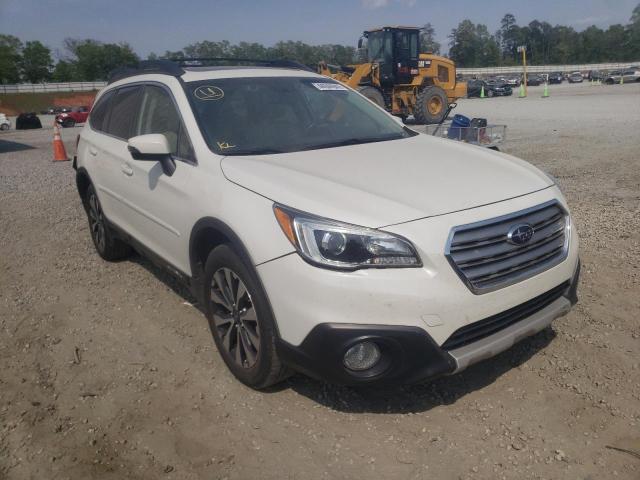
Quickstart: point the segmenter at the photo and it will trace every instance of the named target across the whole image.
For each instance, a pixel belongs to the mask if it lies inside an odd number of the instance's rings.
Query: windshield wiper
[[[395,136],[374,137],[356,138],[350,138],[338,141],[324,143],[322,144],[310,145],[302,148],[301,150],[311,150],[329,148],[344,146],[354,145],[387,141],[401,139],[406,137],[399,135],[401,136],[393,135]]]

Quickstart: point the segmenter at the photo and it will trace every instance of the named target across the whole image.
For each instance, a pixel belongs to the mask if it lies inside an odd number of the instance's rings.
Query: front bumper
[[[456,345],[449,345],[430,360],[441,366],[423,374],[414,374],[424,368],[426,354],[411,354],[383,377],[355,378],[343,376],[342,358],[344,341],[363,334],[363,330],[391,329],[416,331],[422,336],[420,352],[442,349],[445,342],[461,329],[515,308],[561,285],[573,285],[578,263],[578,238],[571,226],[567,258],[559,264],[528,279],[487,293],[475,294],[464,284],[449,263],[443,251],[453,225],[464,225],[509,214],[556,199],[566,208],[566,203],[557,189],[549,188],[535,193],[500,203],[385,228],[383,229],[413,240],[423,263],[422,268],[389,269],[365,269],[352,272],[341,272],[311,266],[294,253],[258,265],[257,271],[266,290],[277,324],[283,358],[295,368],[336,383],[365,383],[375,381],[412,381],[413,377],[427,378],[456,371],[474,362],[492,355],[545,326],[556,317],[566,313],[566,302],[559,302],[541,314],[547,319],[533,322],[534,328],[505,330],[502,341],[488,343],[478,352],[471,354],[466,350],[459,352],[459,365],[454,358]],[[575,294],[569,289],[564,294],[571,304]],[[344,333],[351,326],[358,326],[358,334]],[[342,332],[338,338],[334,336],[333,329]],[[316,342],[324,347],[312,347]],[[316,335],[323,340],[313,340]],[[324,324],[334,326],[320,328]]]
[[[476,363],[494,356],[508,349],[521,340],[542,331],[556,319],[566,314],[577,301],[577,287],[579,282],[580,266],[579,261],[574,276],[557,299],[523,319],[478,340],[460,347],[448,350],[438,345],[426,331],[417,327],[325,323],[316,325],[299,346],[294,346],[279,338],[277,346],[280,356],[284,362],[296,370],[318,379],[339,385],[408,384],[457,373]],[[376,342],[382,354],[380,364],[383,368],[372,368],[370,372],[351,372],[344,366],[343,359],[345,352],[353,345],[364,340]]]

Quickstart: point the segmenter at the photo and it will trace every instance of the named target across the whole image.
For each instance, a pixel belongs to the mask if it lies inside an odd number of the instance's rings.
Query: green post
[[[549,97],[549,93],[548,84],[549,83],[545,82],[544,87],[542,98],[547,98]]]
[[[524,98],[526,97],[526,93],[525,88],[523,82],[520,86],[519,93],[519,98]]]

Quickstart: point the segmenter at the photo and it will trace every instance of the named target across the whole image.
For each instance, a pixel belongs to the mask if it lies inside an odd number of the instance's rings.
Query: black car
[[[527,85],[530,86],[538,86],[544,83],[544,78],[538,75],[528,75],[527,78]]]
[[[549,74],[548,79],[549,84],[560,84],[564,81],[564,77],[562,73],[560,72],[554,72]]]
[[[17,117],[16,122],[16,130],[37,129],[43,128],[40,120],[37,116],[35,112],[28,112],[26,113],[22,113]]]
[[[467,84],[467,96],[468,98],[481,96],[482,87],[484,87],[484,92],[487,97],[502,96],[508,96],[512,95],[512,90],[510,86],[501,81],[495,80],[486,82],[482,80],[470,80]]]

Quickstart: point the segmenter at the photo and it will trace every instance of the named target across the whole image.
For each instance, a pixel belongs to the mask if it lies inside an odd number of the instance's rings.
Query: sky
[[[51,48],[56,58],[64,56],[63,41],[65,37],[90,38],[111,43],[128,42],[143,59],[151,52],[161,54],[168,50],[178,50],[191,43],[204,40],[216,41],[227,40],[233,43],[245,41],[271,45],[281,40],[297,40],[312,44],[335,43],[355,46],[362,31],[376,26],[389,25],[421,26],[429,21],[435,27],[437,40],[446,46],[448,33],[463,19],[486,24],[491,32],[496,31],[505,12],[514,14],[519,25],[524,25],[535,19],[555,24],[569,25],[580,31],[594,24],[600,28],[617,23],[627,24],[633,9],[640,0],[339,0],[43,0],[0,0],[0,33],[15,35],[23,41],[40,40]]]

